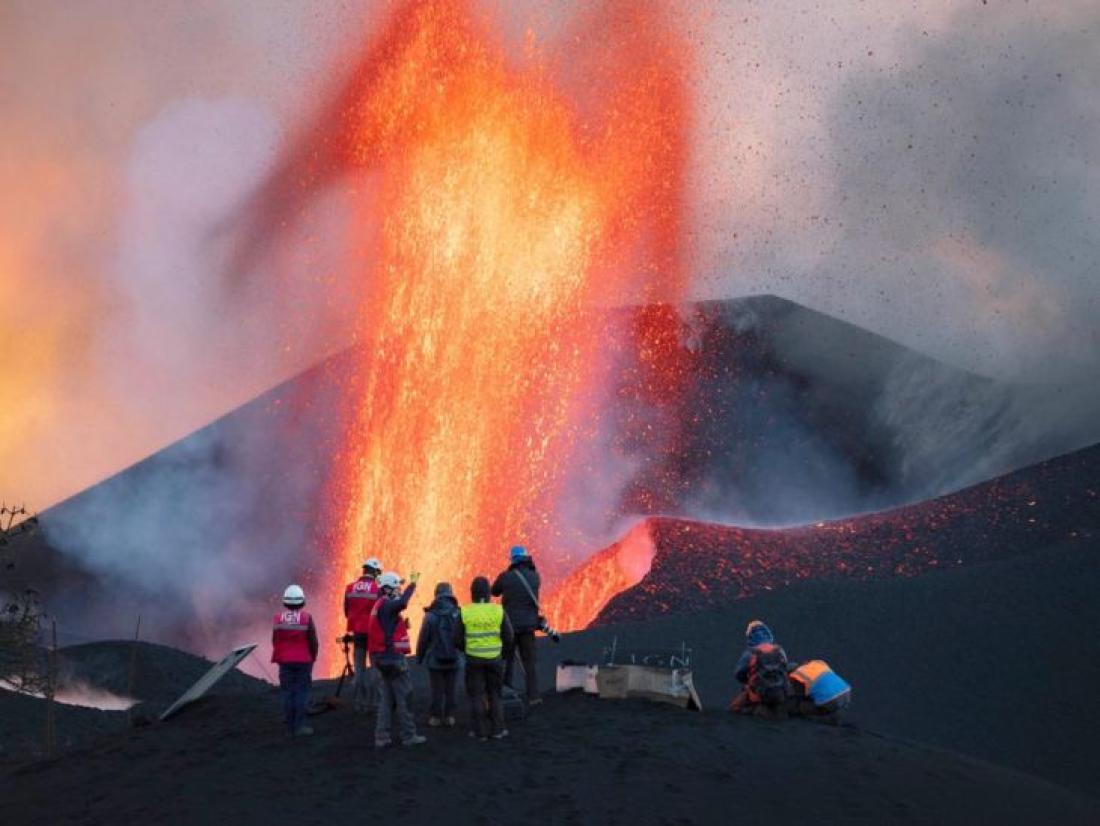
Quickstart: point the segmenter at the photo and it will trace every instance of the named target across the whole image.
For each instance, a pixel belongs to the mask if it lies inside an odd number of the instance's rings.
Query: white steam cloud
[[[266,634],[248,627],[266,624],[258,608],[287,582],[300,578],[323,469],[319,424],[332,400],[318,397],[308,412],[281,411],[274,398],[255,403],[250,417],[213,424],[144,462],[51,509],[42,526],[49,541],[125,600],[92,605],[98,633],[124,635],[141,612],[147,635],[186,640],[212,656],[246,639],[266,643]],[[294,318],[270,289],[233,289],[222,276],[232,250],[232,235],[226,232],[269,170],[279,145],[279,128],[271,114],[256,102],[238,99],[184,99],[167,106],[137,133],[126,177],[125,207],[120,217],[118,253],[109,271],[121,324],[102,331],[97,361],[114,396],[125,401],[128,415],[185,430],[202,412],[212,393],[226,398],[240,393],[240,367],[246,364],[258,375],[279,375],[281,326]],[[302,312],[320,323],[324,304],[316,300]]]

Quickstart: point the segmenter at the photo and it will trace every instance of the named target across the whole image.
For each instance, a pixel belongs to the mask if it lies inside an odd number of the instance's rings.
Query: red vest
[[[345,601],[347,624],[346,628],[348,633],[357,634],[369,634],[369,626],[372,610],[378,599],[379,586],[375,580],[361,578],[348,584],[345,591]]]
[[[281,664],[300,663],[312,663],[313,659],[309,645],[309,636],[310,616],[307,611],[299,609],[286,609],[274,617],[274,625],[272,662]]]
[[[386,599],[381,597],[376,600],[370,615],[368,637],[368,649],[371,654],[379,654],[387,651],[385,635],[379,620],[379,609]],[[411,649],[408,632],[408,622],[406,618],[398,615],[392,639],[392,651],[402,656],[410,653]]]

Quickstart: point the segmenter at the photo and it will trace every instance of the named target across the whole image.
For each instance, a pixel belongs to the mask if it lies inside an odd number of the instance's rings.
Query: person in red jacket
[[[381,695],[376,724],[375,745],[380,748],[392,744],[391,728],[395,714],[402,744],[407,746],[423,744],[427,739],[417,733],[410,705],[412,689],[408,671],[407,658],[411,650],[407,620],[402,614],[415,592],[419,574],[411,573],[409,587],[402,592],[401,587],[402,580],[395,572],[385,572],[379,578],[380,596],[372,612],[369,636],[369,647],[372,664],[380,673]]]
[[[284,720],[291,735],[310,735],[314,730],[307,724],[307,708],[311,687],[312,668],[318,653],[318,641],[317,632],[311,615],[304,610],[305,598],[303,589],[295,583],[286,588],[283,597],[284,610],[274,616],[272,639],[272,662],[279,665],[279,680],[284,712]]]
[[[371,557],[363,563],[361,576],[346,586],[344,598],[344,613],[347,621],[346,633],[352,636],[354,647],[354,669],[353,700],[356,711],[368,711],[378,707],[379,679],[376,669],[368,668],[367,656],[368,650],[368,634],[371,614],[379,594],[378,577],[382,572],[381,564],[377,558]]]

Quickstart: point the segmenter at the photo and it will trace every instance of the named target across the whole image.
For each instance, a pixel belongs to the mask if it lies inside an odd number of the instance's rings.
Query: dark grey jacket
[[[491,587],[491,595],[502,597],[502,605],[516,633],[528,633],[537,629],[539,616],[538,607],[517,575],[522,574],[536,597],[539,596],[540,576],[532,560],[528,557],[514,562],[507,570],[501,573]]]
[[[417,662],[433,670],[456,670],[459,666],[458,658],[450,663],[442,663],[435,657],[439,639],[439,619],[448,614],[453,617],[455,632],[461,619],[457,601],[453,596],[444,595],[435,598],[431,606],[425,610],[425,616],[419,632],[416,650]]]

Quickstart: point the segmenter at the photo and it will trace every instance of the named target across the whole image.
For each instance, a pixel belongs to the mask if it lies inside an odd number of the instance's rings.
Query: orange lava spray
[[[471,577],[503,568],[509,544],[527,543],[539,554],[554,550],[554,505],[565,471],[590,430],[584,400],[607,366],[607,341],[594,307],[624,300],[678,300],[685,280],[681,240],[687,110],[687,49],[652,4],[623,4],[586,15],[581,30],[602,35],[553,63],[529,41],[517,65],[460,0],[410,4],[398,13],[367,54],[341,104],[351,140],[343,154],[373,174],[359,225],[373,228],[358,334],[364,361],[345,391],[349,414],[333,490],[337,521],[328,592],[335,593],[366,556],[379,556],[388,570],[423,572],[425,588],[448,579],[462,595]],[[652,346],[665,347],[667,329],[653,330]],[[329,613],[334,627],[342,621],[336,607]],[[562,87],[584,88],[571,97]]]

